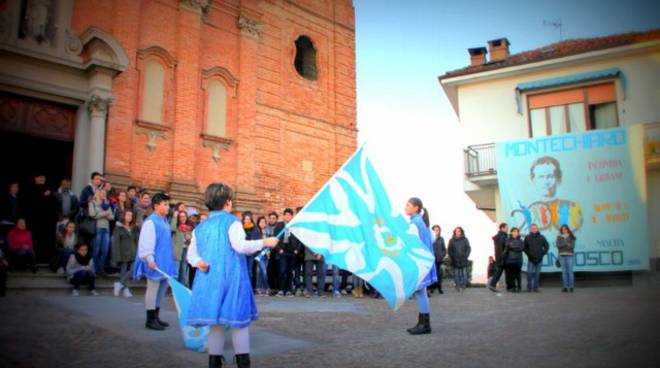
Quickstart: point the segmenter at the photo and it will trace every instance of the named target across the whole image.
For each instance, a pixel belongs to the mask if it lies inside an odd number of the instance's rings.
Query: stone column
[[[175,125],[173,131],[173,162],[172,177],[170,185],[170,194],[178,200],[193,202],[197,200],[199,196],[196,174],[195,159],[196,146],[200,140],[200,131],[197,126],[200,88],[200,51],[202,22],[201,17],[208,9],[210,5],[210,0],[181,0],[179,4],[179,11],[176,27],[177,40],[176,99]]]
[[[88,159],[88,175],[95,171],[102,173],[104,172],[105,140],[107,112],[111,102],[111,98],[104,98],[98,95],[92,95],[87,103],[88,110],[90,119]]]
[[[238,128],[237,147],[238,151],[237,170],[237,204],[239,210],[260,210],[260,204],[256,196],[255,183],[256,169],[255,160],[246,158],[255,157],[254,133],[255,129],[257,90],[257,53],[263,25],[245,15],[241,15],[238,20],[238,26],[240,30],[239,56],[240,68],[240,82],[238,88],[239,105],[238,110]]]
[[[87,104],[83,104],[79,106],[76,116],[75,138],[74,145],[73,170],[72,177],[72,188],[75,193],[79,194],[87,183],[91,173],[87,171],[89,166],[88,164],[89,148],[89,114]]]

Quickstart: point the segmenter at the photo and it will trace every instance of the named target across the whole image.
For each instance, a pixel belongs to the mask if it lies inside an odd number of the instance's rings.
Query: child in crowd
[[[97,296],[98,294],[95,288],[95,279],[94,262],[89,252],[89,247],[83,243],[77,245],[75,248],[75,253],[70,256],[66,266],[66,271],[68,275],[69,281],[73,286],[72,296],[79,296],[79,290],[81,285],[88,284],[90,295]]]

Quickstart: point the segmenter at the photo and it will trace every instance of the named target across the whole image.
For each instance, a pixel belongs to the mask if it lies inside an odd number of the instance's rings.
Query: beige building
[[[623,34],[599,38],[568,40],[518,54],[510,54],[508,39],[489,40],[488,46],[469,49],[471,64],[465,68],[449,72],[439,77],[440,83],[458,117],[463,131],[465,167],[464,190],[493,220],[499,222],[504,219],[498,190],[495,151],[496,142],[614,127],[626,127],[644,123],[648,195],[649,249],[652,270],[659,266],[657,260],[660,254],[660,228],[657,224],[660,214],[660,30]]]

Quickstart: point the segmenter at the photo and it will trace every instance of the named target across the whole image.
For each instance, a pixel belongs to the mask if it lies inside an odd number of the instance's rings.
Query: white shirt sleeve
[[[198,254],[196,247],[196,239],[195,230],[194,232],[193,230],[192,235],[187,251],[187,262],[192,266],[197,268],[197,264],[201,259]]]
[[[156,241],[156,233],[155,226],[153,221],[145,221],[142,226],[140,232],[138,250],[138,254],[139,258],[146,262],[154,262],[154,258]]]
[[[246,241],[246,235],[242,225],[238,220],[230,226],[229,231],[229,237],[230,243],[233,249],[237,252],[243,254],[251,254],[257,252],[263,248],[263,239]]]

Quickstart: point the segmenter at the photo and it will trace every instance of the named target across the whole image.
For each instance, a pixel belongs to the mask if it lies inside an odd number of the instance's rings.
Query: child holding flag
[[[419,319],[416,326],[407,330],[411,335],[426,334],[431,333],[429,304],[427,291],[427,287],[437,281],[437,276],[436,269],[434,264],[429,272],[419,285],[415,294],[419,308]],[[429,251],[433,253],[432,237],[429,228],[429,219],[428,212],[424,207],[422,201],[418,198],[413,197],[409,199],[406,205],[405,210],[406,215],[411,217],[411,223],[415,225],[418,231],[419,238]]]
[[[208,342],[209,367],[222,367],[225,333],[226,328],[231,330],[236,363],[239,368],[250,367],[249,351],[250,351],[248,325],[259,318],[247,269],[246,256],[254,253],[265,247],[271,248],[279,244],[276,237],[248,241],[241,222],[230,213],[232,209],[233,190],[227,184],[215,183],[208,186],[205,193],[205,202],[211,212],[207,220],[199,224],[194,231],[187,253],[187,262],[198,269],[193,285],[191,300],[188,312],[188,324],[196,326],[211,326]]]

